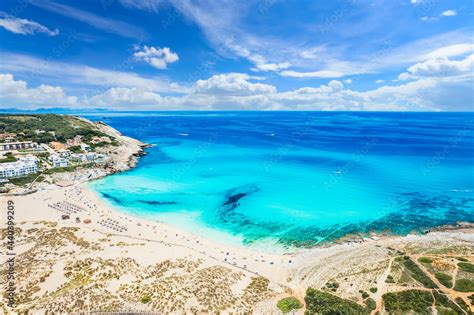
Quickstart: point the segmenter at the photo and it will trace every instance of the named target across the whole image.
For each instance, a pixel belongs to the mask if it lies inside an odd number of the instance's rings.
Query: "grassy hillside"
[[[94,126],[77,118],[71,116],[67,116],[50,114],[42,115],[0,115],[0,133],[14,133],[18,134],[17,139],[21,141],[32,141],[40,143],[46,143],[54,141],[65,143],[67,139],[71,139],[78,135],[83,136],[85,142],[96,136],[106,136],[102,132],[98,131]],[[37,130],[46,132],[43,133],[36,133]]]

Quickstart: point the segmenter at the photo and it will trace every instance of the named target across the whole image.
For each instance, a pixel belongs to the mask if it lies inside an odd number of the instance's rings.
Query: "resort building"
[[[82,143],[80,146],[82,150],[86,151],[87,152],[91,151],[91,148],[88,144]]]
[[[69,160],[65,158],[61,157],[57,155],[53,156],[49,156],[51,157],[49,158],[52,163],[53,167],[56,168],[61,167],[65,167],[69,166]]]
[[[7,143],[14,142],[16,138],[17,135],[14,133],[3,133],[1,134],[0,135],[0,141],[7,142]]]
[[[20,150],[35,149],[39,146],[35,143],[30,141],[26,141],[24,142],[14,142],[4,143],[0,143],[0,151],[11,151]]]
[[[33,156],[26,156],[24,157],[20,157],[17,162],[5,163],[0,164],[0,178],[10,178],[26,176],[26,175],[38,172],[38,159]]]

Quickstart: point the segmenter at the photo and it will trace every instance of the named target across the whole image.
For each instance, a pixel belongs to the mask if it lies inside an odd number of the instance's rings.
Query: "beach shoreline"
[[[89,311],[154,311],[175,312],[177,304],[183,311],[204,312],[214,308],[212,302],[197,299],[197,294],[203,287],[212,291],[221,282],[229,290],[224,293],[216,293],[215,299],[225,301],[225,313],[234,313],[242,310],[257,313],[277,314],[276,302],[283,297],[293,296],[302,302],[308,287],[322,289],[337,280],[338,296],[361,303],[360,290],[369,291],[375,284],[380,291],[373,295],[380,311],[381,293],[388,288],[383,280],[390,271],[394,257],[409,254],[415,257],[434,251],[467,257],[474,260],[474,224],[462,224],[435,228],[425,234],[396,235],[367,233],[367,237],[349,235],[336,241],[308,248],[293,247],[280,251],[265,251],[258,247],[241,244],[231,244],[192,233],[165,223],[125,213],[111,205],[89,186],[91,181],[135,168],[147,144],[124,136],[110,126],[102,125],[103,131],[119,139],[120,145],[114,155],[113,167],[93,171],[80,169],[78,174],[58,174],[54,179],[56,183],[41,183],[27,195],[0,194],[1,204],[13,203],[16,207],[14,219],[18,239],[15,250],[19,261],[17,278],[19,301],[14,313],[32,309],[35,313],[82,311],[81,306],[71,302],[78,294],[86,295],[97,294],[98,286],[109,299],[98,303],[89,301]],[[76,281],[83,278],[84,266],[74,270],[76,264],[91,264],[98,268],[79,286]],[[116,274],[113,279],[104,278],[100,271],[113,265],[115,270],[124,264],[128,266]],[[183,297],[175,291],[176,287],[193,292],[182,305]],[[153,303],[139,303],[143,291],[153,297]],[[147,270],[162,268],[163,264],[167,266],[163,272],[149,275]],[[162,281],[168,283],[162,289],[169,293],[164,296],[153,288],[162,286]],[[10,311],[2,301],[1,307],[7,315]],[[70,269],[80,273],[71,279]],[[166,281],[177,281],[176,277],[184,279],[178,284]]]
[[[259,277],[267,279],[272,287],[273,295],[270,300],[274,302],[276,298],[290,293],[302,300],[307,286],[322,286],[336,274],[360,264],[368,264],[367,257],[377,257],[377,264],[390,256],[389,248],[401,250],[407,246],[430,246],[434,243],[438,246],[446,246],[454,241],[471,247],[474,242],[474,228],[470,226],[461,226],[455,230],[436,231],[423,235],[392,236],[367,238],[360,242],[346,242],[285,253],[270,253],[259,251],[244,245],[236,247],[194,235],[163,223],[131,216],[118,211],[109,205],[84,183],[79,183],[66,187],[54,187],[24,196],[1,196],[3,205],[8,200],[14,202],[16,209],[16,226],[23,230],[27,230],[48,222],[53,225],[52,229],[57,230],[65,228],[77,229],[76,234],[89,243],[101,237],[117,243],[135,243],[146,244],[125,253],[121,250],[105,249],[93,255],[118,258],[124,255],[134,259],[139,265],[150,265],[162,261],[181,259],[192,261],[200,261],[209,266],[222,266],[236,272],[242,272],[249,277]],[[68,219],[61,219],[68,207],[77,207],[82,209],[74,213],[70,213]],[[266,310],[275,306],[262,302],[262,309]],[[58,288],[53,286],[44,289],[50,292]],[[114,227],[122,227],[126,230],[117,231]],[[114,222],[109,228],[106,222]],[[93,254],[89,253],[84,256],[89,257]],[[57,208],[53,205],[63,205]],[[19,249],[17,255],[22,254]]]

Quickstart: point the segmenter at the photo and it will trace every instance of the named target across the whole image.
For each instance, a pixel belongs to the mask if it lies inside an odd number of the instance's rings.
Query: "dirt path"
[[[390,274],[393,263],[395,257],[391,258],[390,259],[388,265],[386,269],[383,274],[379,277],[376,287],[377,287],[377,291],[373,297],[376,302],[376,306],[375,310],[372,311],[371,314],[376,314],[377,312],[381,312],[383,302],[382,300],[382,296],[385,292],[385,282],[389,274]]]
[[[471,305],[467,297],[469,295],[473,293],[464,293],[456,291],[452,288],[448,288],[441,284],[436,277],[425,268],[422,264],[418,262],[418,257],[412,257],[413,260],[418,267],[440,288],[441,292],[442,291],[447,294],[447,295],[453,303],[457,305],[461,310],[463,308],[454,300],[459,297],[462,298],[467,305]],[[463,313],[467,314],[467,311]]]

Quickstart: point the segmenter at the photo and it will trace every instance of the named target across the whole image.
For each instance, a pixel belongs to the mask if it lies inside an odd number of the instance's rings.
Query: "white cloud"
[[[438,58],[446,58],[460,56],[464,55],[471,52],[474,52],[474,44],[470,43],[461,43],[463,44],[458,44],[441,47],[430,52],[422,55],[420,59],[423,60]]]
[[[52,59],[41,59],[25,55],[6,53],[0,53],[0,71],[20,73],[29,77],[33,80],[38,78],[45,79],[56,82],[66,82],[69,84],[83,86],[92,86],[98,89],[101,87],[133,87],[140,88],[167,93],[173,92],[182,93],[186,92],[187,88],[161,77],[145,77],[132,72],[126,71],[129,67],[132,61],[126,61],[122,64],[111,70],[92,67],[82,64],[66,63],[55,61]]]
[[[85,105],[123,109],[200,109],[217,110],[221,109],[304,110],[473,110],[474,97],[472,93],[473,80],[472,73],[474,56],[470,55],[454,60],[447,58],[436,58],[417,63],[407,68],[401,79],[412,79],[408,82],[381,86],[375,89],[364,91],[355,91],[336,80],[317,86],[310,86],[288,91],[280,91],[273,85],[259,82],[259,78],[243,73],[216,74],[205,80],[197,80],[192,87],[181,91],[181,95],[164,94],[160,92],[143,77],[135,77],[139,82],[138,86],[122,85],[134,77],[129,73],[117,81],[117,85],[97,93],[87,99],[83,98],[80,104]],[[63,99],[63,104],[72,104],[78,100],[67,96],[61,88],[46,85],[28,89],[25,81],[15,81],[11,77],[4,77],[0,94],[2,98],[2,106],[9,107],[13,104],[41,104],[46,107],[50,99],[51,107]],[[117,77],[120,73],[106,73],[100,71],[90,76],[96,80],[106,77]],[[65,68],[69,76],[73,69],[81,72],[80,79],[84,80],[84,67]],[[67,65],[55,64],[48,67],[60,74],[58,67]],[[377,84],[384,83],[380,79]]]
[[[28,3],[49,11],[74,19],[88,24],[98,29],[125,37],[135,39],[139,38],[142,39],[147,37],[147,33],[140,28],[121,21],[103,17],[63,4],[58,3],[48,0],[30,0]]]
[[[378,84],[384,83],[386,81],[384,80],[381,79],[374,81]]]
[[[344,83],[348,84],[352,84],[353,82],[353,80],[351,79],[348,79],[344,80]]]
[[[132,55],[138,60],[144,61],[148,63],[152,66],[158,69],[166,69],[168,64],[173,63],[179,60],[179,58],[177,54],[171,51],[171,49],[167,47],[162,48],[158,47],[153,47],[145,46],[142,48],[136,47],[136,52]]]
[[[274,86],[266,84],[249,82],[250,76],[242,73],[231,73],[229,74],[225,74],[215,75],[206,80],[198,80],[194,86],[194,92],[198,94],[214,94],[219,95],[223,94],[230,95],[247,95],[262,94],[275,93],[276,89]]]
[[[77,105],[77,98],[74,96],[67,96],[63,89],[60,87],[51,86],[42,84],[35,88],[28,88],[26,81],[15,80],[12,74],[0,74],[0,102],[7,107],[13,106],[28,107],[32,105],[41,106],[57,106],[68,107]]]
[[[146,106],[150,107],[152,106],[161,105],[164,99],[158,94],[144,89],[136,88],[111,88],[103,93],[95,96],[91,98],[90,103],[95,106],[106,107],[114,106],[112,107],[127,107],[129,108],[137,105],[140,106]]]
[[[421,19],[421,21],[435,21],[439,19],[433,17],[423,16]]]
[[[458,13],[454,10],[447,10],[443,12],[440,14],[443,16],[449,17],[452,16],[456,16],[457,14]]]
[[[291,66],[291,64],[287,62],[282,62],[284,63],[268,63],[256,64],[256,68],[252,68],[252,70],[271,71],[278,71],[284,69],[285,69]]]
[[[418,63],[408,68],[407,72],[400,74],[399,79],[404,80],[411,78],[434,77],[448,78],[451,77],[466,77],[472,76],[474,69],[474,53],[461,60],[451,60],[447,58],[442,58],[430,59],[421,63]]]
[[[32,35],[36,33],[43,33],[49,36],[55,36],[59,34],[59,30],[55,29],[53,31],[42,25],[36,22],[30,20],[18,18],[10,15],[4,12],[0,11],[0,26],[11,32],[17,34],[28,35]]]
[[[326,70],[310,72],[301,72],[289,70],[285,71],[280,72],[280,75],[285,77],[306,78],[336,78],[343,77],[345,74],[341,72]]]

